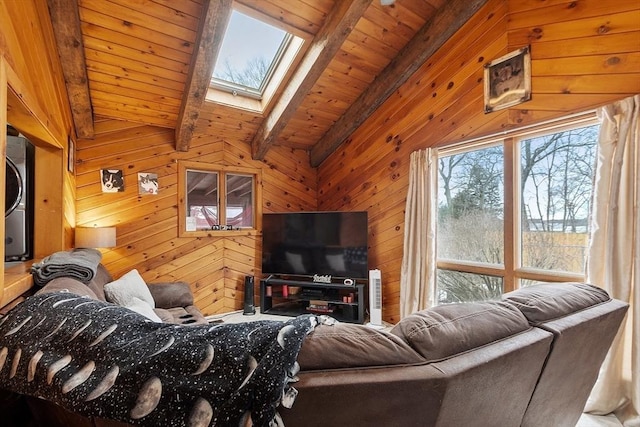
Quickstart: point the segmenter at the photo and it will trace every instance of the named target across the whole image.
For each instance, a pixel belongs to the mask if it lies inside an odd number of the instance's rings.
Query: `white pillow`
[[[105,285],[104,286],[105,298],[109,301],[127,307],[131,305],[134,297],[136,297],[147,303],[152,309],[155,308],[155,302],[145,282],[136,269],[133,269],[118,279]]]
[[[154,312],[152,307],[143,300],[137,297],[133,297],[129,305],[125,306],[125,307],[130,309],[142,315],[155,322],[162,323],[162,321],[158,315]]]

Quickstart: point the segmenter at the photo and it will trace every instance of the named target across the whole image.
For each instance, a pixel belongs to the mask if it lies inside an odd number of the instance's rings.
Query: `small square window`
[[[255,232],[260,215],[258,203],[260,199],[260,171],[255,171],[244,168],[216,167],[205,163],[182,161],[179,165],[179,236],[201,232],[195,235],[208,235],[212,232]]]

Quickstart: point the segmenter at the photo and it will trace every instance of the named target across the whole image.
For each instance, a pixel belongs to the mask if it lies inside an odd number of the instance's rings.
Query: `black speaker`
[[[254,303],[254,276],[245,276],[244,287],[244,308],[243,315],[255,315],[256,311]]]

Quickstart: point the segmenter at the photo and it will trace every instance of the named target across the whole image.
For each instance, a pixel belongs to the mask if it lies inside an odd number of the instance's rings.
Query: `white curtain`
[[[410,158],[410,166],[409,187],[406,202],[404,240],[400,288],[400,316],[403,318],[416,311],[434,306],[435,283],[437,186],[437,154],[436,149],[429,149],[414,151]]]
[[[637,208],[640,198],[640,148],[638,139],[640,128],[638,119],[640,104],[640,94],[601,108],[598,112],[602,122],[600,131],[590,240],[587,261],[587,282],[603,287],[614,298],[630,303],[630,308],[625,321],[613,344],[601,369],[600,374],[585,408],[585,412],[604,414],[614,412],[623,419],[625,426],[640,426],[640,419],[636,415],[639,408],[640,380],[640,355],[638,351],[638,340],[640,333],[640,315],[637,308],[640,302],[640,216]],[[588,352],[588,342],[584,349]]]

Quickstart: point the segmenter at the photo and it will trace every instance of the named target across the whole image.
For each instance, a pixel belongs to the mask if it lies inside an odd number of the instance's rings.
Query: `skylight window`
[[[287,32],[234,10],[231,16],[216,63],[212,78],[212,86],[238,95],[242,95],[260,99],[276,68],[293,37]]]

